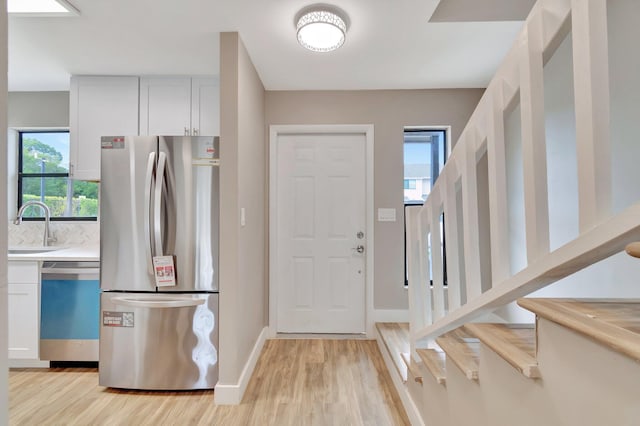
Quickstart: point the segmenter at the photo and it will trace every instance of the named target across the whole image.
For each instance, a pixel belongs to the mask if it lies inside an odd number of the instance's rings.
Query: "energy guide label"
[[[114,327],[134,327],[134,312],[121,312],[107,311],[103,311],[103,326]]]

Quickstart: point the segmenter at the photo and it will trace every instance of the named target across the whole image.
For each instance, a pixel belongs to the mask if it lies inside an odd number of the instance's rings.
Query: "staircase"
[[[395,382],[413,424],[439,425],[639,425],[640,417],[638,335],[640,331],[639,286],[640,228],[640,52],[636,45],[640,37],[638,0],[538,0],[459,138],[423,207],[406,211],[410,319],[408,341],[388,345],[386,334],[379,329],[379,341],[390,369],[399,372]]]
[[[640,381],[640,300],[524,298],[517,303],[536,315],[536,324],[469,323],[437,338],[438,349],[417,349],[417,357],[405,357],[407,374],[403,387],[416,411],[411,423],[438,426],[458,425],[503,426],[526,425],[635,426],[640,418],[640,397],[637,392]],[[379,340],[384,351],[398,351],[398,345],[384,341],[390,336],[379,330]]]

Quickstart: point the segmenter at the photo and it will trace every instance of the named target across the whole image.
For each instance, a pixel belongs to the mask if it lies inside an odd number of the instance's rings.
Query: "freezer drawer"
[[[218,379],[218,294],[175,294],[103,292],[101,296],[100,334],[99,385],[108,387],[147,390],[174,390],[213,389]]]

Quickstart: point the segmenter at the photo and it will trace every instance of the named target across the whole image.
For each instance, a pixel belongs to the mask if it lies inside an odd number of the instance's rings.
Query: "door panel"
[[[353,249],[365,241],[356,237],[357,233],[365,230],[365,152],[366,143],[364,134],[295,134],[279,136],[277,143],[277,270],[278,280],[277,327],[279,332],[346,333],[361,333],[365,331],[365,255]]]
[[[132,138],[126,137],[123,142],[105,143],[101,150],[101,180],[100,207],[101,235],[101,276],[100,285],[103,290],[155,291],[155,280],[149,268],[149,250],[150,238],[146,231],[145,220],[145,204],[150,198],[147,182],[148,163],[150,156],[157,151],[157,137],[140,137]]]
[[[163,287],[161,291],[216,291],[218,287],[219,201],[219,167],[205,162],[217,157],[219,139],[211,137],[192,137],[159,137],[159,150],[167,155],[166,179],[166,203],[163,221],[163,255],[175,255],[176,269],[176,287]]]

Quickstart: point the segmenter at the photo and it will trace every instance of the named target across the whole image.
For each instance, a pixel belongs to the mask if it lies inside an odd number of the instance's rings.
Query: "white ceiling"
[[[335,52],[320,54],[307,51],[298,45],[295,36],[294,17],[300,9],[316,2],[292,0],[70,0],[80,11],[80,16],[61,18],[9,17],[9,91],[68,90],[70,74],[117,75],[181,75],[218,74],[219,31],[238,31],[266,87],[270,90],[312,90],[450,88],[485,87],[514,40],[523,21],[488,21],[484,0],[442,0],[442,5],[450,4],[466,13],[459,23],[447,9],[448,22],[428,22],[440,0],[338,0],[334,3],[349,14],[350,25],[345,45]],[[469,22],[469,10],[483,3],[483,22]],[[517,0],[489,0],[493,4],[500,1],[512,2]]]

